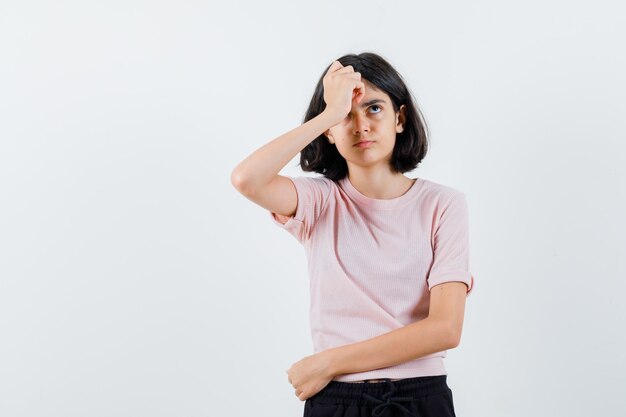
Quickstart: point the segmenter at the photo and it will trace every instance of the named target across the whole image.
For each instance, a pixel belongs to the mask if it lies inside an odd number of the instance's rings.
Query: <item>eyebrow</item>
[[[373,99],[361,104],[360,107],[363,108],[367,107],[373,104],[380,103],[385,103],[386,105],[386,101],[383,99]]]

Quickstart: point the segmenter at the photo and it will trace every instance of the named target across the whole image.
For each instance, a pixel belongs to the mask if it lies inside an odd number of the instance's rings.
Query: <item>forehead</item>
[[[376,102],[390,104],[391,101],[388,95],[384,91],[377,88],[372,84],[366,80],[363,80],[365,87],[365,93],[359,104],[359,107],[366,107]]]
[[[368,94],[366,93],[363,98],[358,104],[353,103],[352,109],[356,109],[360,108],[363,109],[375,104],[383,104],[381,105],[391,104],[390,100],[387,95],[381,94]]]

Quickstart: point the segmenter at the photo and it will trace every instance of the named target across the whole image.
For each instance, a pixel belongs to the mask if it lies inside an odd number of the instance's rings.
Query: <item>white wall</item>
[[[470,209],[471,263],[477,286],[468,300],[462,343],[445,358],[457,415],[466,417],[569,416],[622,416],[626,409],[626,362],[623,356],[626,278],[625,103],[624,9],[618,1],[434,2],[366,1],[334,2],[124,1],[0,1],[0,416],[245,416],[291,417],[301,415],[303,403],[297,399],[284,371],[312,351],[308,323],[308,286],[304,252],[295,239],[271,223],[267,212],[241,195],[230,185],[231,168],[257,148],[300,123],[317,79],[328,64],[345,53],[371,51],[384,55],[406,78],[431,127],[431,150],[420,168],[409,174],[452,186],[466,192]],[[295,157],[281,174],[302,176]]]

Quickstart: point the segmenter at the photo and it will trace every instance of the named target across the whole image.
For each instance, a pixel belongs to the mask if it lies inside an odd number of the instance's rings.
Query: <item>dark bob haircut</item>
[[[377,54],[369,52],[358,54],[347,54],[337,60],[344,66],[352,65],[354,71],[360,73],[361,77],[389,96],[392,102],[395,112],[399,111],[401,104],[406,106],[406,117],[403,132],[396,135],[396,140],[390,163],[391,167],[394,172],[404,173],[415,169],[425,156],[428,148],[427,127],[424,119],[410,92],[401,76],[384,58]],[[303,171],[320,173],[330,180],[337,181],[347,176],[348,172],[347,162],[339,152],[335,146],[327,141],[325,135],[321,134],[302,150],[300,156],[300,166]],[[323,79],[331,64],[323,71],[310,102],[303,121],[305,123],[322,113],[325,108]]]

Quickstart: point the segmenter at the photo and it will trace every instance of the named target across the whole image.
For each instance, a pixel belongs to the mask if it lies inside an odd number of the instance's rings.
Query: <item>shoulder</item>
[[[299,185],[308,188],[317,189],[321,191],[325,191],[327,194],[335,188],[337,188],[337,185],[334,181],[322,176],[291,176],[289,177],[297,186]]]
[[[465,198],[465,193],[457,188],[434,181],[427,179],[420,179],[423,183],[422,189],[426,197],[430,200],[441,204],[449,202],[455,199],[460,199]]]

